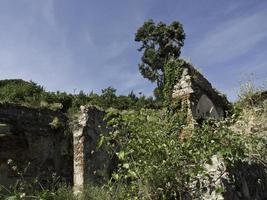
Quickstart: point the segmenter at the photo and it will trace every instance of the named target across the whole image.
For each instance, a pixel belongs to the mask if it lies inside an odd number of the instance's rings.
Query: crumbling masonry
[[[45,178],[49,177],[51,173],[55,173],[73,185],[75,193],[83,190],[84,185],[91,183],[101,183],[109,178],[112,163],[110,158],[106,152],[97,148],[97,142],[100,136],[108,133],[104,119],[105,112],[93,106],[82,106],[79,116],[72,128],[70,133],[66,133],[70,126],[67,116],[63,113],[47,109],[35,108],[29,108],[20,105],[1,103],[0,106],[0,184],[5,185],[12,184],[17,178],[10,168],[7,163],[10,158],[18,163],[30,162],[30,166],[25,176],[30,177],[42,176]],[[200,120],[210,117],[217,119],[223,118],[228,102],[225,97],[212,88],[211,84],[196,70],[189,64],[183,71],[181,78],[174,87],[173,98],[177,98],[182,99],[182,105],[188,109],[188,119],[195,123]],[[54,124],[54,122],[60,122],[60,124]]]
[[[51,173],[55,173],[74,186],[74,191],[81,191],[86,184],[93,183],[100,183],[108,178],[111,164],[111,160],[106,152],[97,148],[97,142],[100,136],[107,133],[106,122],[103,120],[105,112],[93,106],[82,106],[80,114],[73,126],[71,133],[66,133],[70,126],[66,115],[58,111],[54,111],[43,108],[29,108],[24,106],[5,103],[0,104],[0,105],[0,184],[7,185],[14,183],[17,177],[10,168],[7,163],[8,159],[12,159],[19,164],[24,164],[30,162],[29,168],[24,176],[31,177],[40,177],[47,178]],[[225,97],[212,88],[211,84],[196,70],[189,64],[184,69],[181,78],[175,86],[173,93],[173,98],[180,98],[184,107],[188,108],[188,118],[193,122],[210,117],[217,119],[224,117],[226,107],[228,103]],[[52,124],[57,121],[61,124]]]
[[[220,93],[214,89],[208,80],[189,63],[186,63],[185,65],[180,79],[174,87],[173,93],[172,95],[173,99],[177,98],[182,100],[182,107],[186,108],[188,112],[188,120],[192,122],[189,123],[195,123],[208,118],[221,119],[225,117],[225,112],[229,104],[225,96]]]

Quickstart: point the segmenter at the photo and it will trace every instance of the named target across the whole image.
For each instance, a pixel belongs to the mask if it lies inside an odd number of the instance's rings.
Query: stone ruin
[[[189,63],[185,63],[183,71],[180,80],[175,84],[172,96],[174,100],[177,98],[182,100],[182,109],[187,109],[188,115],[188,120],[193,124],[201,121],[208,118],[213,118],[217,120],[221,119],[225,117],[227,108],[229,104],[225,96],[220,93],[214,89],[209,81]]]
[[[67,119],[65,115],[60,112],[53,111],[46,109],[36,109],[14,104],[4,103],[0,103],[0,184],[7,186],[14,183],[18,177],[17,175],[8,164],[8,160],[13,160],[15,165],[20,168],[19,171],[23,171],[25,167],[27,169],[24,175],[23,173],[24,178],[37,177],[44,181],[50,179],[53,172],[64,179],[68,182],[72,182],[72,141],[66,135],[65,130],[67,123]],[[56,126],[52,124],[52,123],[57,121],[61,123]]]
[[[22,175],[26,179],[39,177],[41,184],[46,184],[47,180],[50,180],[52,175],[60,177],[69,184],[74,186],[74,191],[78,192],[82,190],[84,185],[91,183],[100,184],[108,178],[111,164],[111,160],[106,152],[97,148],[97,143],[100,135],[107,133],[106,125],[103,119],[105,112],[93,106],[82,106],[80,115],[71,129],[66,115],[60,112],[42,108],[30,108],[19,105],[7,103],[0,103],[0,184],[7,187],[14,184],[19,177],[8,163],[11,159],[22,172],[27,167],[26,173]],[[71,130],[71,133],[65,130]]]
[[[32,178],[39,177],[43,180],[49,179],[53,173],[59,176],[72,186],[76,193],[82,191],[84,186],[90,183],[101,184],[110,177],[113,168],[114,162],[105,151],[97,148],[97,142],[101,135],[107,134],[108,132],[104,118],[105,112],[98,108],[93,106],[82,106],[81,111],[75,123],[70,125],[70,122],[66,115],[59,111],[54,111],[43,108],[30,108],[20,105],[5,103],[0,103],[0,184],[6,186],[14,183],[18,177],[7,163],[10,158],[18,164],[30,163],[24,178]],[[210,117],[216,119],[220,119],[224,117],[228,104],[226,97],[214,90],[208,80],[189,64],[187,63],[179,80],[174,87],[173,94],[173,99],[178,98],[182,100],[182,109],[187,109],[189,122],[194,124]],[[235,194],[233,190],[229,195]]]
[[[5,103],[0,103],[0,184],[7,185],[12,184],[18,178],[10,168],[7,163],[8,159],[12,159],[18,164],[22,166],[29,164],[25,177],[40,177],[44,180],[49,178],[53,172],[74,186],[74,191],[81,191],[84,185],[90,183],[100,183],[108,179],[112,166],[111,159],[105,151],[97,149],[97,143],[99,136],[108,132],[104,118],[105,112],[93,106],[82,106],[79,117],[70,129],[70,121],[65,114],[59,111],[54,111],[44,108],[30,108],[20,105]],[[213,89],[210,83],[198,72],[189,64],[184,69],[181,78],[175,86],[173,93],[173,99],[178,98],[182,99],[183,107],[187,106],[189,119],[196,121],[210,117],[217,119],[224,117],[227,104],[226,98]],[[60,124],[53,124],[56,122]]]
[[[81,106],[81,113],[73,129],[73,140],[74,156],[73,161],[74,167],[74,171],[73,175],[74,179],[73,187],[75,192],[82,191],[83,187],[88,184],[93,183],[101,184],[103,182],[108,180],[111,174],[110,172],[112,165],[112,160],[105,151],[101,150],[97,147],[98,141],[100,136],[107,134],[108,131],[106,127],[106,123],[103,119],[105,114],[105,112],[98,108],[93,106]]]

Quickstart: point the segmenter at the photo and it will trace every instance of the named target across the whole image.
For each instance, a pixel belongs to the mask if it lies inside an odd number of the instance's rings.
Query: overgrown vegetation
[[[116,89],[110,87],[103,89],[101,94],[91,93],[87,94],[81,91],[77,94],[68,94],[64,92],[48,92],[42,87],[32,82],[27,82],[20,80],[8,80],[0,81],[0,101],[10,102],[39,107],[45,107],[71,114],[75,113],[81,105],[90,104],[98,106],[106,110],[106,119],[110,131],[107,136],[102,136],[99,142],[99,147],[108,151],[111,157],[115,157],[117,162],[109,181],[102,186],[89,185],[81,195],[79,199],[109,199],[165,199],[169,200],[176,199],[201,199],[204,194],[213,192],[220,194],[225,192],[221,184],[217,184],[218,178],[208,171],[207,166],[212,165],[212,157],[222,158],[225,169],[223,167],[221,176],[227,175],[228,184],[234,187],[239,184],[236,176],[229,173],[229,169],[235,168],[236,164],[245,162],[261,164],[266,171],[266,138],[261,135],[259,129],[252,132],[242,128],[245,123],[250,124],[246,120],[251,121],[245,113],[245,109],[252,110],[256,107],[258,109],[249,114],[262,117],[266,116],[266,92],[256,91],[250,87],[241,90],[240,100],[234,105],[230,115],[225,120],[219,121],[207,120],[193,129],[187,128],[187,111],[181,110],[180,99],[172,100],[173,87],[180,78],[183,67],[188,63],[178,58],[185,36],[182,26],[179,22],[174,22],[169,26],[162,23],[156,24],[150,19],[137,31],[135,40],[142,43],[140,50],[143,51],[142,61],[139,67],[142,75],[152,81],[156,81],[158,85],[155,91],[156,100],[151,97],[139,96],[132,92],[126,96],[116,96]],[[79,198],[72,193],[71,187],[53,182],[47,189],[36,179],[29,181],[24,179],[23,173],[12,165],[11,168],[17,173],[19,178],[17,184],[10,188],[2,188],[0,198],[9,199],[63,199],[70,200]],[[60,123],[56,117],[49,125],[55,129],[60,128]],[[255,183],[263,187],[265,178],[261,183]]]
[[[189,195],[193,199],[199,197],[208,187],[212,185],[212,178],[210,174],[206,173],[204,166],[209,163],[212,156],[217,155],[222,156],[228,166],[233,166],[236,162],[245,160],[256,154],[261,157],[264,149],[258,147],[258,142],[262,142],[260,138],[240,134],[233,131],[228,127],[234,122],[230,119],[219,122],[207,121],[200,127],[195,129],[189,133],[189,137],[180,139],[182,128],[185,124],[184,117],[184,113],[169,115],[166,110],[156,110],[143,109],[139,111],[127,111],[121,112],[114,110],[109,111],[107,117],[110,118],[109,124],[114,129],[106,139],[108,149],[112,154],[116,154],[119,161],[117,170],[112,174],[112,180],[118,183],[128,185],[127,190],[127,199],[183,199]],[[203,180],[211,180],[207,183]],[[219,191],[220,187],[214,189]]]
[[[0,102],[9,102],[23,104],[27,106],[42,107],[46,107],[55,110],[60,110],[64,112],[75,112],[80,109],[78,108],[82,105],[90,104],[98,106],[104,109],[111,107],[121,110],[128,109],[132,109],[137,110],[143,108],[159,108],[161,105],[155,100],[151,97],[146,97],[143,95],[136,95],[133,91],[127,95],[116,95],[116,89],[109,87],[102,90],[101,95],[93,92],[87,94],[81,90],[78,94],[68,94],[65,92],[48,92],[42,87],[33,82],[28,82],[21,80],[14,79],[12,80],[0,80]]]
[[[181,77],[182,73],[182,69],[184,68],[187,63],[183,60],[182,59],[178,59],[174,60],[175,59],[170,59],[164,66],[164,74],[165,72],[164,79],[163,90],[162,92],[164,101],[164,105],[167,107],[172,107],[173,109],[173,104],[177,102],[174,102],[172,96],[174,85],[178,82]]]
[[[185,38],[185,34],[181,23],[177,21],[172,22],[169,26],[164,23],[160,21],[157,25],[152,19],[145,21],[143,25],[138,29],[135,35],[135,41],[141,43],[141,48],[137,49],[143,53],[139,67],[140,72],[144,78],[146,78],[152,82],[156,82],[157,86],[154,91],[155,98],[159,100],[164,101],[163,91],[166,76],[165,71],[166,65],[171,59],[175,60],[179,58],[181,51],[182,46],[183,48]]]

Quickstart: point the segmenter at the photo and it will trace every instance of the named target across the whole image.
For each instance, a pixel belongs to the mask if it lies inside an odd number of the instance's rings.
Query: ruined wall
[[[200,119],[206,119],[210,117],[217,119],[223,118],[225,115],[225,111],[227,108],[228,102],[225,96],[224,96],[214,89],[207,79],[201,74],[191,65],[188,62],[184,69],[180,79],[174,87],[173,98],[179,98],[183,100],[184,105],[188,106],[188,112],[190,116],[197,120]]]
[[[46,109],[29,108],[24,106],[13,104],[0,104],[0,184],[7,186],[13,184],[18,177],[8,164],[8,160],[12,159],[21,169],[29,163],[30,164],[24,176],[26,178],[32,178],[39,177],[43,180],[48,180],[55,173],[67,181],[67,183],[73,184],[75,191],[81,190],[84,185],[91,183],[100,184],[108,178],[110,167],[110,159],[105,151],[98,149],[97,146],[100,134],[107,134],[106,124],[103,119],[105,112],[93,106],[82,106],[79,115],[78,120],[74,122],[73,133],[65,133],[68,128],[68,119],[63,113]]]
[[[234,163],[234,165],[227,165],[227,163],[220,154],[217,154],[212,156],[209,163],[205,163],[203,167],[204,167],[205,173],[210,175],[210,178],[204,175],[200,177],[202,186],[206,188],[200,195],[198,199],[204,199],[211,200],[209,199],[224,200],[262,200],[267,198],[267,180],[266,167],[263,163],[258,163],[252,160],[248,161],[239,161]],[[221,188],[223,192],[217,192],[217,188]],[[194,184],[198,184],[195,181]]]
[[[93,106],[81,106],[81,111],[76,124],[73,131],[74,155],[74,191],[78,192],[82,190],[84,185],[91,183],[97,184],[101,183],[107,179],[109,175],[110,165],[111,161],[107,153],[102,150],[97,148],[97,144],[101,134],[107,134],[107,130],[105,121],[103,120],[105,112]]]
[[[50,178],[53,172],[64,178],[68,182],[72,183],[72,154],[71,137],[66,137],[64,131],[66,130],[67,118],[62,113],[53,111],[46,109],[40,109],[30,108],[19,105],[5,103],[1,103],[0,106],[0,184],[7,185],[12,184],[18,178],[14,172],[6,162],[11,159],[20,167],[26,166],[29,162],[29,166],[24,176],[25,178],[38,177],[44,180]]]

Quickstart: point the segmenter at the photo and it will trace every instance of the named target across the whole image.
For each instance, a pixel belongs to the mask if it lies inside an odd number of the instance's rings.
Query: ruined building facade
[[[30,163],[25,177],[43,177],[44,180],[49,177],[51,173],[55,173],[74,186],[74,191],[81,191],[84,185],[91,182],[96,183],[100,183],[108,179],[112,164],[111,159],[105,151],[97,148],[97,142],[100,136],[107,134],[108,130],[104,118],[105,112],[100,109],[93,106],[82,106],[78,117],[71,126],[67,117],[64,113],[43,108],[30,108],[16,104],[0,103],[0,184],[7,185],[14,183],[16,179],[16,175],[10,168],[7,160],[11,159],[20,164]],[[210,117],[217,119],[223,118],[228,103],[225,97],[212,88],[211,84],[196,70],[189,64],[184,69],[181,77],[174,87],[173,98],[178,98],[182,100],[182,104],[188,111],[189,120],[193,122]]]
[[[63,113],[47,109],[31,108],[19,105],[6,103],[0,103],[0,184],[7,187],[14,184],[19,177],[18,172],[23,174],[23,178],[29,179],[38,177],[39,181],[45,185],[47,180],[51,180],[51,176],[60,177],[69,184],[74,186],[74,191],[81,191],[84,185],[91,183],[96,183],[100,184],[104,181],[108,179],[109,175],[111,160],[106,152],[97,148],[97,143],[100,136],[107,134],[106,124],[103,119],[105,113],[100,109],[93,106],[82,106],[77,120],[75,120],[73,125],[69,124],[67,116]]]
[[[177,83],[175,84],[172,96],[174,100],[177,98],[182,100],[182,106],[187,109],[189,118],[194,123],[201,120],[209,118],[213,118],[217,120],[225,117],[226,111],[229,104],[225,96],[220,93],[212,87],[211,83],[198,71],[189,63],[185,63],[181,77]]]
[[[106,112],[94,106],[81,106],[80,112],[75,120],[71,120],[63,113],[59,111],[55,111],[45,108],[31,108],[20,105],[8,103],[0,103],[0,185],[7,186],[14,184],[20,176],[15,172],[22,172],[26,167],[27,169],[23,174],[24,179],[38,178],[44,185],[52,176],[59,176],[69,184],[73,186],[74,192],[78,192],[82,191],[85,185],[91,183],[101,184],[110,178],[113,167],[114,161],[104,150],[96,147],[100,137],[106,135],[109,131],[104,118]],[[220,119],[225,116],[228,105],[227,99],[213,88],[207,79],[205,79],[191,64],[186,63],[180,78],[174,87],[172,95],[173,100],[178,99],[181,101],[182,109],[187,112],[188,125],[197,123],[208,118]],[[265,196],[266,184],[261,188],[255,187],[259,177],[266,181],[267,180],[264,168],[256,164],[240,163],[228,173],[234,174],[240,184],[237,188],[230,184],[224,183],[226,199],[251,199],[251,196]],[[217,168],[221,163],[217,157],[213,157],[210,173],[218,173]],[[217,182],[221,182],[222,179],[215,176]],[[209,193],[207,199],[212,199]]]
[[[18,177],[16,172],[23,173],[23,178],[39,177],[40,180],[48,180],[51,176],[53,174],[61,177],[68,182],[72,183],[72,173],[73,169],[72,164],[72,140],[66,135],[67,117],[60,112],[52,111],[48,109],[30,108],[20,105],[5,103],[0,103],[0,184],[5,185],[14,184],[14,183]]]

